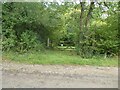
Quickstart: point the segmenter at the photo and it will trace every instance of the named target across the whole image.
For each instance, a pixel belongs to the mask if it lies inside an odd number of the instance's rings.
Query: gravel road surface
[[[21,64],[12,62],[4,61],[3,60],[2,67],[3,65],[2,72],[2,87],[5,88],[118,88],[118,68],[116,67],[107,67],[89,66],[84,66],[76,65],[78,66],[68,65],[37,65]]]

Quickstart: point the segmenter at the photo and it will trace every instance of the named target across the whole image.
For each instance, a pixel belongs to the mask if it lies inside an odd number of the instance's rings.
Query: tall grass
[[[96,57],[89,59],[84,59],[74,53],[75,52],[69,51],[58,51],[46,50],[48,51],[40,52],[33,51],[26,53],[22,54],[18,54],[20,53],[9,51],[11,52],[3,52],[3,60],[11,60],[17,62],[32,64],[54,64],[69,65],[85,65],[100,66],[118,66],[118,59],[114,57],[115,58],[108,58],[104,59],[103,57]]]

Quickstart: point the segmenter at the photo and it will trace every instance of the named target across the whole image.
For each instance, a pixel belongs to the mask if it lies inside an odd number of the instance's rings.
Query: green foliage
[[[78,37],[80,45],[76,47],[79,47],[75,49],[77,49],[77,52],[79,52],[81,56],[85,58],[90,57],[91,57],[98,54],[98,55],[103,54],[108,56],[112,56],[117,55],[118,51],[118,15],[116,11],[117,10],[117,6],[116,3],[113,3],[113,6],[110,2],[109,5],[109,9],[104,11],[105,7],[106,6],[99,6],[102,8],[102,12],[98,7],[94,8],[94,12],[92,12],[92,18],[90,22],[90,25],[87,31],[83,25],[83,29],[80,32],[80,37]],[[109,16],[103,16],[105,17],[101,16],[104,14]],[[85,9],[84,13],[88,12]],[[84,26],[85,21],[83,20],[84,21],[83,24]],[[102,2],[101,4],[103,4]]]
[[[31,2],[7,2],[2,4],[2,28],[3,40],[2,44],[3,46],[3,50],[8,50],[8,51],[12,49],[16,50],[19,52],[25,52],[31,50],[40,50],[47,45],[47,40],[49,37],[50,41],[50,45],[53,47],[57,46],[60,41],[69,42],[71,42],[65,45],[68,46],[76,46],[76,51],[80,53],[81,57],[85,57],[86,58],[91,57],[97,54],[99,54],[98,55],[107,53],[109,55],[108,56],[117,54],[118,50],[118,35],[117,37],[118,31],[117,33],[118,22],[117,18],[118,16],[116,11],[117,9],[117,4],[115,3],[106,3],[109,7],[109,9],[104,10],[105,6],[101,1],[101,5],[100,7],[97,3],[92,13],[92,17],[89,24],[90,24],[88,32],[86,29],[84,24],[83,28],[80,32],[82,33],[79,33],[80,23],[80,12],[81,14],[80,8],[81,10],[80,4],[74,3],[70,3],[66,2],[61,4],[59,4],[56,2],[51,3],[49,2],[39,2],[41,3]],[[84,23],[85,24],[86,17],[88,12],[89,6],[86,2],[83,20],[83,25]],[[80,45],[79,46],[75,45],[79,40]],[[107,14],[108,16],[103,18],[103,14],[104,15]],[[78,34],[80,34],[80,37],[78,37]]]
[[[36,44],[41,44],[37,42],[37,38],[35,33],[29,30],[27,30],[21,34],[20,37],[20,41],[17,42],[17,50],[20,52],[24,52],[34,48],[39,48],[37,47],[38,45]]]
[[[9,50],[14,48],[16,43],[16,38],[14,30],[10,29],[5,29],[4,31],[3,29],[2,36],[3,34],[2,42],[3,40],[2,44],[3,52],[5,50],[9,51]]]
[[[98,20],[98,24],[96,20],[96,25],[94,25],[90,28],[93,29],[95,33],[94,34],[94,38],[91,39],[94,39],[95,45],[95,46],[97,50],[96,52],[104,54],[105,53],[107,53],[109,55],[113,55],[117,54],[118,50],[118,23],[117,25],[118,21],[117,18],[117,14],[113,14],[115,15],[110,16],[106,19],[104,20],[106,21],[101,21],[101,24]]]

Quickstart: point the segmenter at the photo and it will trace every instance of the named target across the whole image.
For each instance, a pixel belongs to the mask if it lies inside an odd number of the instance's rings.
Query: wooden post
[[[48,37],[47,42],[47,47],[49,47],[49,44],[50,42]]]
[[[105,60],[107,57],[107,52],[105,52],[104,57]]]

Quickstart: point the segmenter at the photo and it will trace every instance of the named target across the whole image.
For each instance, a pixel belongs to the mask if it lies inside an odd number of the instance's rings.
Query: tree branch
[[[109,10],[109,7],[105,1],[104,4]]]
[[[86,18],[85,26],[88,27],[88,25],[90,18],[91,18],[94,5],[94,2],[91,2],[90,6],[89,11]]]

